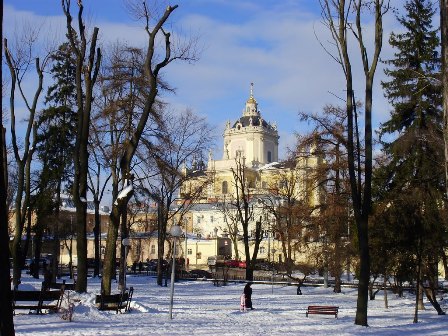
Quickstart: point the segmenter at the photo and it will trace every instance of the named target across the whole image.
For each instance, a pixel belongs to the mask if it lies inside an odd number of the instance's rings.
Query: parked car
[[[148,263],[148,270],[153,272],[157,271],[158,259],[151,259]],[[169,264],[167,260],[162,259],[162,268],[167,269],[167,268]]]
[[[198,278],[202,278],[211,279],[213,278],[212,273],[209,272],[205,270],[198,269],[195,269],[190,271],[190,272],[192,275],[196,275]]]
[[[44,265],[49,266],[51,265],[52,261],[52,255],[49,255],[44,257],[38,258],[39,266],[41,268],[43,268]],[[30,265],[35,262],[35,259],[31,258],[27,258],[25,261],[25,265],[24,266],[29,269]]]
[[[212,267],[216,266],[217,267],[224,266],[225,264],[225,257],[221,255],[215,256],[217,255],[208,257],[207,264],[207,265]]]
[[[245,270],[246,266],[246,262],[244,261],[239,261],[238,267],[240,268],[244,268]]]
[[[225,263],[225,266],[232,268],[238,268],[239,266],[239,261],[237,260],[225,260],[224,265]]]
[[[216,256],[209,256],[207,260],[207,265],[210,266],[216,266]]]
[[[274,264],[271,262],[265,261],[255,262],[255,269],[259,270],[270,271],[274,270],[275,268]]]

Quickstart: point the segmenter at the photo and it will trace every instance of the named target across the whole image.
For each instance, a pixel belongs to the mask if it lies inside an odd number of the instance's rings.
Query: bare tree
[[[255,182],[249,170],[246,166],[245,158],[243,152],[238,152],[235,158],[235,166],[231,168],[233,190],[230,190],[233,194],[231,199],[226,200],[229,211],[236,213],[236,217],[243,232],[243,240],[246,262],[246,280],[253,280],[253,274],[260,244],[263,238],[263,222],[261,217],[259,221],[255,221],[255,229],[251,231],[251,225],[254,214],[254,202],[252,188],[250,188]],[[251,256],[250,252],[251,243],[250,239],[252,235],[254,248]]]
[[[280,243],[282,253],[284,262],[282,266],[286,272],[287,276],[295,280],[299,280],[292,276],[295,264],[294,257],[296,252],[301,252],[304,247],[304,234],[310,221],[310,217],[317,205],[313,205],[312,194],[319,191],[312,187],[311,181],[315,175],[311,173],[310,168],[306,164],[301,166],[300,162],[307,162],[304,153],[297,153],[297,158],[292,158],[282,163],[277,174],[269,183],[268,188],[270,192],[267,196],[259,198],[263,206],[273,217],[274,221],[272,224],[271,230]]]
[[[347,145],[349,172],[353,207],[358,236],[360,269],[355,324],[367,326],[368,287],[370,275],[370,268],[368,238],[368,220],[371,209],[372,149],[372,140],[373,81],[382,47],[383,37],[383,17],[389,9],[389,0],[339,0],[335,1],[325,0],[319,0],[322,8],[322,14],[324,23],[329,30],[336,49],[336,54],[330,54],[335,61],[341,66],[346,82],[346,100],[347,130],[348,136]],[[364,92],[365,96],[364,140],[365,154],[363,168],[357,157],[361,156],[357,148],[355,129],[356,124],[355,119],[356,115],[353,85],[352,58],[349,52],[349,35],[352,35],[358,44],[362,62],[365,84]],[[364,34],[363,16],[366,12],[374,15],[374,39],[372,48],[367,46]],[[371,59],[369,59],[368,49],[373,50]]]
[[[77,267],[78,277],[75,289],[79,292],[85,292],[87,289],[87,239],[86,235],[88,175],[88,145],[93,95],[93,88],[98,75],[101,59],[101,55],[100,48],[96,47],[99,30],[99,28],[95,27],[89,39],[86,35],[86,27],[83,18],[83,5],[82,0],[77,0],[78,8],[78,31],[75,35],[76,31],[72,23],[73,19],[71,15],[71,0],[61,0],[62,8],[66,18],[67,30],[68,39],[72,49],[76,55],[76,77],[77,114],[76,137],[74,155],[74,177],[72,194],[76,209],[76,217],[77,249],[78,263]]]
[[[238,241],[240,240],[239,229],[239,225],[240,221],[239,218],[238,213],[235,209],[232,204],[232,198],[229,198],[224,195],[222,202],[219,203],[219,208],[222,214],[223,214],[223,218],[225,223],[225,227],[233,244],[234,256],[236,260],[239,260],[240,258],[238,246]]]
[[[22,244],[22,235],[25,222],[27,218],[27,214],[30,197],[31,179],[31,163],[36,143],[36,132],[35,117],[39,100],[43,87],[44,69],[49,59],[50,51],[45,55],[42,60],[38,57],[33,57],[34,47],[38,37],[38,31],[30,29],[25,31],[20,42],[16,41],[14,49],[8,46],[8,40],[4,38],[5,57],[11,78],[10,97],[10,129],[14,158],[17,169],[17,190],[15,195],[14,206],[15,213],[14,236],[12,254],[14,262],[13,273],[13,282],[15,286],[19,284],[21,273],[21,269],[24,262],[26,251],[23,251]],[[17,103],[15,97],[17,90],[28,111],[27,124],[25,134],[23,138],[23,144],[19,141],[16,130],[17,125],[15,108]],[[33,62],[38,80],[32,99],[28,98],[25,93],[24,84],[25,76],[33,66]]]
[[[7,175],[6,154],[4,150],[6,148],[4,135],[3,118],[3,91],[0,97],[0,177],[0,291],[2,294],[0,300],[0,334],[6,336],[15,336],[12,306],[12,295],[10,283],[9,244],[8,221],[7,214],[8,208],[6,203],[7,189],[6,183]],[[0,40],[3,40],[3,0],[0,0]],[[0,68],[0,80],[3,84],[3,70]],[[0,55],[3,54],[3,46],[0,46]]]
[[[114,198],[111,215],[111,227],[114,229],[120,227],[120,222],[123,231],[125,227],[127,203],[133,194],[132,180],[133,178],[131,170],[132,162],[139,143],[147,127],[147,123],[149,119],[156,111],[155,106],[160,87],[160,73],[167,65],[176,60],[185,60],[192,61],[196,59],[194,52],[193,44],[189,43],[181,47],[172,45],[171,37],[171,33],[165,30],[168,18],[178,6],[168,6],[162,15],[158,17],[153,25],[151,25],[151,20],[158,15],[149,12],[146,1],[135,5],[134,9],[136,14],[145,21],[145,30],[147,34],[147,43],[145,61],[142,72],[148,84],[148,92],[144,100],[144,105],[140,115],[136,121],[136,126],[125,141],[123,145],[123,150],[120,156],[119,165],[123,183],[123,191]],[[112,274],[109,266],[114,262],[107,257],[112,254],[107,252],[115,248],[116,236],[110,234],[107,242],[103,286],[106,292],[110,292],[110,281]],[[163,38],[160,44],[159,37]]]
[[[104,166],[101,162],[100,154],[97,150],[101,146],[97,143],[96,147],[91,146],[90,152],[93,153],[93,162],[90,166],[88,175],[89,185],[89,189],[93,196],[94,210],[94,251],[95,255],[94,272],[94,276],[99,276],[100,272],[101,258],[101,249],[100,242],[101,228],[100,205],[112,174],[108,174],[103,180],[102,175]]]
[[[106,50],[98,81],[99,87],[95,101],[95,113],[92,124],[91,145],[94,153],[96,164],[109,171],[112,188],[112,199],[116,199],[119,193],[120,183],[123,183],[119,164],[120,158],[123,154],[125,140],[130,137],[135,121],[141,113],[144,105],[144,98],[147,93],[148,84],[142,73],[142,69],[144,62],[142,49],[133,48],[126,45],[116,44]],[[116,261],[116,251],[115,244],[110,244],[106,249],[103,275],[115,278]],[[117,241],[119,226],[108,225],[108,240]],[[121,226],[123,239],[127,231],[125,223]],[[124,262],[124,248],[121,254],[120,262]],[[122,271],[120,271],[120,279],[122,284],[123,278]],[[124,269],[122,264],[120,270]]]
[[[167,238],[168,223],[178,217],[180,224],[186,212],[202,197],[204,190],[211,182],[211,176],[206,174],[202,158],[213,139],[211,133],[211,128],[204,119],[194,114],[191,110],[187,110],[177,115],[167,112],[162,119],[165,126],[165,133],[151,144],[145,137],[142,141],[146,148],[138,155],[144,163],[145,170],[150,173],[142,187],[146,194],[158,204],[158,251],[159,265],[162,265],[161,260],[165,254],[164,245]],[[162,269],[158,266],[158,284],[162,285]],[[191,163],[191,169],[186,168]]]
[[[313,147],[321,162],[312,174],[318,186],[323,190],[321,202],[318,206],[318,214],[313,216],[314,228],[314,238],[321,240],[321,254],[324,261],[324,272],[328,267],[335,279],[334,292],[340,292],[341,278],[344,263],[347,262],[348,272],[350,267],[350,253],[349,242],[350,221],[349,208],[351,204],[350,199],[351,195],[350,190],[347,155],[347,130],[345,126],[346,118],[345,109],[329,105],[324,107],[323,114],[309,114],[301,113],[301,119],[312,123],[314,128],[312,132],[300,138],[299,145]]]

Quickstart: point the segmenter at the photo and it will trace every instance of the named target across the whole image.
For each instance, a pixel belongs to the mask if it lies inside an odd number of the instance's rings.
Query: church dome
[[[233,128],[237,128],[238,124],[242,127],[255,126],[261,126],[265,128],[268,128],[269,124],[263,119],[261,117],[243,116],[236,121],[232,127]]]
[[[253,117],[255,118],[260,117],[260,114],[258,110],[258,105],[253,95],[253,83],[251,83],[250,94],[250,96],[245,105],[245,109],[243,111],[243,117]]]
[[[251,95],[247,101],[246,103],[249,104],[257,104],[257,102],[253,96],[252,93]]]

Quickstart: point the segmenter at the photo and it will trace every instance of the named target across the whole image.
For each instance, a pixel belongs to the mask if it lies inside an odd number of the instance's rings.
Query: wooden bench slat
[[[76,283],[66,283],[65,280],[62,282],[53,282],[48,285],[48,288],[57,289],[71,290],[75,290]]]
[[[44,285],[40,291],[33,291],[19,290],[15,289],[13,292],[13,298],[12,302],[14,314],[16,309],[21,309],[36,310],[37,315],[38,314],[42,313],[42,309],[56,310],[60,308],[61,303],[63,294],[63,290],[53,290],[55,291],[45,290]],[[33,304],[28,302],[35,302]],[[52,302],[56,301],[56,303]]]
[[[335,315],[335,318],[337,318],[339,306],[308,306],[306,314],[307,318],[309,314],[314,314],[331,315]]]
[[[119,311],[121,314],[121,310],[128,311],[130,308],[130,303],[132,299],[133,287],[130,287],[130,291],[118,294],[113,294],[107,295],[103,293],[96,296],[95,301],[97,305],[99,310],[116,310],[117,314]]]

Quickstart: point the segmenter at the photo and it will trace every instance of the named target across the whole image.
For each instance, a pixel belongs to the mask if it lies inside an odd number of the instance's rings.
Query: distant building
[[[220,237],[228,234],[228,224],[222,210],[223,204],[232,200],[236,194],[235,183],[232,169],[236,170],[237,162],[244,165],[246,185],[251,196],[251,202],[254,209],[254,215],[251,220],[254,226],[256,221],[262,218],[266,238],[260,249],[260,258],[271,259],[270,252],[277,250],[273,246],[278,243],[268,231],[273,219],[271,215],[267,214],[262,205],[267,198],[281,200],[287,189],[294,183],[292,196],[303,201],[315,206],[321,203],[322,191],[317,185],[315,175],[311,174],[323,160],[314,153],[313,149],[309,149],[294,158],[284,161],[280,161],[278,148],[279,140],[277,125],[264,119],[258,107],[258,103],[254,96],[253,84],[251,84],[249,97],[245,103],[241,117],[232,123],[228,120],[223,136],[223,159],[213,159],[213,155],[210,151],[207,164],[196,163],[189,167],[184,167],[183,174],[190,175],[188,181],[181,187],[179,197],[182,198],[200,185],[207,179],[212,181],[203,191],[198,204],[192,207],[190,212],[192,225],[191,230],[202,237],[208,238],[216,235]],[[239,246],[238,249],[241,253],[245,248]]]

